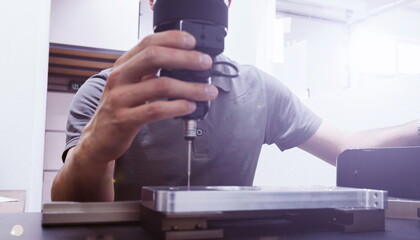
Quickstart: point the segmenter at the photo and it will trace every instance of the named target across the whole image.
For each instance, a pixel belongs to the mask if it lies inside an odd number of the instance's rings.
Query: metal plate
[[[419,201],[404,199],[389,198],[388,201],[388,206],[385,212],[385,217],[390,218],[412,219],[418,220],[420,219],[420,215],[418,215],[418,212],[420,208],[420,201]]]
[[[420,185],[416,183],[420,182],[420,147],[415,146],[409,147],[380,148],[364,149],[350,149],[346,150],[339,155],[337,159],[337,186],[359,188],[379,189],[388,191],[389,197],[412,199],[420,200]]]
[[[156,211],[171,213],[178,213],[226,211],[270,210],[303,209],[342,208],[361,208],[384,209],[386,206],[387,192],[379,190],[359,189],[339,187],[298,187],[294,188],[274,187],[246,187],[224,186],[210,187],[212,186],[205,186],[201,187],[143,187],[142,192],[142,197],[143,205]]]

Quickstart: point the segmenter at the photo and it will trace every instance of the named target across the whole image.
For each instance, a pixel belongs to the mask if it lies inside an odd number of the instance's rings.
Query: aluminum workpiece
[[[387,192],[379,190],[362,189],[338,187],[296,187],[292,188],[278,187],[236,187],[222,186],[214,187],[209,186],[205,187],[144,187],[142,190],[142,199],[143,205],[155,211],[161,212],[172,213],[212,212],[223,211],[237,211],[270,210],[305,209],[336,209],[340,208],[353,209],[385,209],[387,200]]]

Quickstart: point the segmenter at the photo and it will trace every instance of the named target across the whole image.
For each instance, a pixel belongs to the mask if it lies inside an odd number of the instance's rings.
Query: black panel
[[[388,148],[366,149],[355,149],[347,150],[340,154],[337,160],[337,186],[386,190],[388,191],[388,196],[401,198],[416,199],[420,200],[420,147],[402,147],[400,148]]]

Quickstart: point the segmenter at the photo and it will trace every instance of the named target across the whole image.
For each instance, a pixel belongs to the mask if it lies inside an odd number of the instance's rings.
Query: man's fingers
[[[196,43],[194,37],[188,33],[175,30],[158,33],[148,36],[136,46],[118,59],[114,66],[114,69],[107,81],[107,89],[112,88],[117,85],[135,83],[161,68],[172,69],[207,70],[212,67],[212,60],[209,55],[196,51],[192,50]]]
[[[185,100],[173,100],[171,101],[156,101],[133,108],[125,109],[124,115],[125,114],[124,118],[128,121],[134,124],[141,125],[160,120],[170,118],[177,117],[189,114],[193,112],[196,107],[196,103]]]
[[[209,69],[212,65],[212,60],[209,55],[196,51],[176,49],[159,46],[150,46],[139,53],[117,68],[114,69],[110,77],[114,75],[118,75],[119,83],[129,83],[138,82],[141,77],[155,71],[160,68],[173,69],[203,70]]]
[[[166,77],[161,77],[156,79],[122,87],[113,93],[115,98],[120,98],[112,100],[119,101],[121,106],[128,107],[134,107],[152,99],[170,98],[175,99],[187,99],[195,101],[209,101],[214,99],[218,96],[218,91],[216,87],[212,85],[186,82]]]
[[[194,37],[190,34],[186,32],[179,31],[173,30],[169,30],[171,31],[166,31],[150,35],[146,37],[134,47],[125,53],[118,59],[114,65],[114,67],[118,66],[124,63],[130,59],[134,56],[148,47],[153,46],[163,46],[172,48],[185,49],[192,49],[195,47],[196,41]]]
[[[186,82],[167,77],[154,78],[158,69],[173,69],[206,70],[211,68],[212,60],[209,55],[193,50],[195,46],[195,40],[190,34],[173,30],[151,35],[118,59],[108,78],[101,100],[101,107],[104,117],[108,116],[112,120],[111,122],[125,128],[134,130],[143,124],[167,118],[189,114],[195,110],[195,101],[209,101],[215,99],[218,93],[217,88],[211,85]],[[176,99],[168,101],[159,99]]]

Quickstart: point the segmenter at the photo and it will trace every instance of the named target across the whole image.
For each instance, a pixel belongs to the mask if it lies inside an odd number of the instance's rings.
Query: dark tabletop
[[[338,239],[363,239],[380,240],[384,239],[407,240],[420,239],[420,220],[386,219],[386,230],[382,232],[346,233],[325,230],[307,229],[301,229],[297,226],[283,220],[247,221],[233,222],[235,221],[218,222],[213,227],[224,228],[225,239],[249,239],[280,240],[309,239],[313,240]],[[158,239],[138,224],[89,225],[79,226],[42,227],[41,224],[42,213],[0,213],[0,240],[5,240],[9,239],[22,240],[26,239],[35,240],[71,240],[75,239],[88,240],[120,240]],[[12,229],[15,226],[15,237],[12,233]],[[23,229],[23,233],[19,237],[19,230]]]

